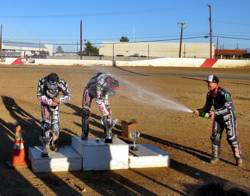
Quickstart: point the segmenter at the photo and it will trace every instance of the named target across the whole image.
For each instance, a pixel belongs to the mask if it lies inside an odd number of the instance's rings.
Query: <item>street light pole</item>
[[[177,23],[179,27],[180,26],[181,27],[181,31],[180,40],[179,53],[179,58],[181,58],[181,54],[182,42],[183,28],[187,26],[187,24],[185,23]]]

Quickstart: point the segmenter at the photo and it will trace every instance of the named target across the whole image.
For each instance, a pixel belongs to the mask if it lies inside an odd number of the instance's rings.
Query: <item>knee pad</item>
[[[112,111],[110,105],[108,108],[107,106],[108,116],[110,119],[112,116]]]
[[[51,124],[46,122],[42,122],[41,125],[41,136],[46,136],[46,132],[49,132],[47,131],[51,129]]]
[[[217,135],[212,134],[211,136],[211,140],[213,144],[218,145],[220,142],[221,138],[221,134],[215,134]]]
[[[98,105],[99,109],[101,112],[103,116],[110,114],[109,113],[106,108],[106,106],[103,101],[96,101],[97,105]]]
[[[60,131],[60,124],[58,121],[57,123],[53,123],[52,126],[52,139],[53,137],[52,142],[54,142],[58,139]]]
[[[51,126],[51,130],[54,132],[61,130],[60,129],[60,124],[58,121],[57,123],[53,123]]]

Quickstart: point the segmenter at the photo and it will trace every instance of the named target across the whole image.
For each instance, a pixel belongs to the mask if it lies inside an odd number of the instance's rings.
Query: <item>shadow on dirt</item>
[[[132,195],[138,195],[139,193],[145,195],[155,195],[153,192],[140,185],[137,184],[113,171],[84,171],[79,172],[70,172],[76,177],[90,187],[100,194],[107,195],[112,195],[115,193],[122,193]],[[7,96],[3,96],[2,99],[5,106],[13,119],[15,119],[24,131],[23,137],[26,148],[28,146],[40,145],[39,137],[40,131],[40,121],[31,115],[16,104],[15,100]],[[6,192],[11,193],[21,190],[23,194],[30,193],[33,195],[42,195],[36,187],[35,187],[23,176],[15,170],[10,170],[9,173],[13,173],[14,179],[12,179],[12,176],[8,176],[9,181],[15,181],[11,183],[3,183],[0,187],[0,193],[4,196]],[[67,195],[79,195],[79,192],[75,188],[68,184],[67,180],[61,178],[51,172],[46,173],[34,173],[35,176],[45,183],[46,186],[55,194],[59,195],[63,192]],[[199,172],[199,178],[206,179],[215,179],[223,182],[227,182],[227,180],[221,178],[202,171],[195,168],[172,159],[171,162],[171,168],[175,170],[191,177],[197,179],[196,173]],[[206,153],[196,149],[184,146],[171,142],[150,136],[145,134],[141,134],[141,137],[157,143],[175,148],[198,157],[199,158],[206,161],[210,155]],[[2,161],[7,158],[7,155],[11,155],[13,141],[9,137],[14,138],[14,130],[16,125],[9,123],[7,123],[0,119],[1,130],[1,140],[6,143],[6,151],[1,160]],[[161,182],[156,181],[138,170],[131,169],[129,172],[133,171],[138,174],[177,193],[178,194],[183,195],[185,194]],[[95,126],[99,128],[103,127],[100,122],[100,116],[92,114],[92,118],[96,119],[92,122],[92,126]],[[81,116],[81,109],[75,105],[67,104],[67,106],[75,110],[74,115]],[[74,134],[69,130],[65,130],[63,137],[67,135],[67,139],[71,138],[70,134]],[[115,127],[117,135],[121,135],[121,129],[120,125]],[[91,132],[97,135],[97,132],[93,131]],[[27,189],[21,189],[24,185]],[[15,188],[13,191],[13,184],[14,182]]]
[[[153,142],[166,146],[171,147],[189,154],[198,158],[202,161],[207,162],[209,162],[211,155],[203,151],[193,148],[168,141],[155,137],[146,134],[142,134],[139,136],[152,142]],[[170,167],[175,170],[182,173],[195,179],[201,178],[202,179],[219,181],[224,183],[228,183],[228,181],[224,179],[206,172],[202,171],[198,169],[182,163],[177,161],[173,159],[171,159]],[[91,114],[91,117],[95,119],[90,122],[91,126],[97,127],[101,129],[103,125],[99,123],[101,117],[95,114]],[[67,107],[68,106],[75,110],[75,115],[81,116],[81,109],[77,106],[71,104],[67,104]],[[121,134],[121,126],[117,125],[113,130],[113,134],[114,133],[120,136]],[[102,134],[98,131],[93,131],[95,130],[91,129],[91,132],[94,136],[99,137],[104,137],[104,134]],[[184,194],[173,188],[166,185],[162,184],[163,185],[179,194]],[[140,172],[133,170],[135,172],[140,175],[145,177],[146,178],[151,178],[147,176],[146,176]],[[220,160],[228,164],[234,165],[234,164],[226,160],[222,159]],[[119,138],[128,143],[132,142],[128,139],[124,138]],[[114,175],[114,172],[109,171],[111,172],[106,171],[109,177],[111,175]],[[92,175],[94,173],[95,175],[99,172],[92,171]],[[189,189],[188,184],[186,188],[189,192]],[[123,184],[123,180],[119,183]],[[93,187],[97,186],[99,185],[92,185]],[[156,183],[161,184],[161,181]],[[77,125],[81,127],[81,126],[82,125],[78,124]],[[199,174],[199,176],[196,175]],[[125,186],[127,186],[126,183]]]
[[[185,146],[172,142],[155,137],[145,134],[141,133],[140,137],[141,137],[160,144],[177,149],[195,156],[201,160],[208,163],[211,158],[211,154],[209,154],[200,150],[193,148]],[[94,114],[92,112],[91,117],[94,119],[90,121],[90,125],[91,125],[100,129],[104,128],[102,127],[104,126],[100,123],[101,116]],[[74,110],[76,110],[75,111],[74,115],[81,117],[81,108],[80,108],[77,106],[70,104],[64,104],[66,105]],[[120,125],[116,125],[113,130],[113,133],[119,135],[117,136],[121,136],[121,127]],[[94,136],[99,137],[104,137],[104,133],[100,133],[99,131],[95,131],[94,129],[90,129],[90,131]],[[234,164],[226,160],[222,159],[219,159],[222,161],[228,164],[234,165]],[[128,143],[128,142],[132,142],[124,138],[119,138],[121,139]],[[81,127],[81,125],[76,123],[77,125]]]
[[[100,194],[105,195],[110,195],[122,193],[124,195],[138,195],[139,193],[143,195],[157,195],[152,192],[148,190],[143,187],[132,182],[128,179],[118,174],[113,171],[85,171],[83,172],[71,172],[74,176],[81,180],[93,189]],[[96,127],[100,129],[103,129],[103,125],[99,122],[101,122],[101,116],[99,116],[93,113],[91,113],[91,117],[93,118],[90,122],[91,127]],[[74,115],[81,117],[82,115],[82,111],[78,106],[71,104],[67,103],[64,105],[66,105],[74,110]],[[100,138],[104,138],[105,136],[104,132],[96,131],[94,129],[90,129],[90,133],[94,135],[95,137]],[[120,131],[115,131],[114,129],[113,133],[118,134],[120,134]],[[116,125],[115,128],[117,129],[121,129],[121,126]],[[81,127],[81,124],[76,123],[74,123],[80,127]],[[134,188],[129,188],[129,187],[133,187]]]
[[[2,100],[6,108],[9,112],[11,117],[17,121],[16,126],[15,124],[7,123],[0,119],[0,130],[1,128],[0,136],[1,144],[4,144],[4,149],[1,148],[1,162],[5,162],[6,160],[10,160],[11,158],[15,136],[14,130],[17,125],[20,125],[22,129],[22,134],[24,143],[26,158],[28,154],[28,147],[31,146],[41,145],[39,140],[40,130],[40,121],[21,108],[18,104],[16,104],[15,100],[10,97],[2,96]],[[10,180],[7,181],[1,180],[0,191],[0,195],[17,195],[18,192],[20,196],[21,195],[28,195],[25,193],[30,193],[30,195],[42,195],[31,183],[15,169],[11,169],[5,172],[13,175],[6,177]],[[65,183],[62,179],[58,178],[55,174],[51,173],[34,173],[36,177],[42,180],[52,191],[58,195],[62,194],[62,189],[65,189],[65,194],[70,193],[70,195],[79,195],[79,193],[71,187]],[[2,174],[0,179],[3,177]],[[27,187],[24,189],[23,187]]]
[[[89,186],[94,190],[100,194],[103,195],[153,195],[151,196],[158,195],[140,185],[133,183],[130,179],[126,178],[111,170],[112,171],[93,171],[75,172],[71,172],[73,175],[79,179],[83,180],[83,182]]]
[[[209,162],[210,158],[211,160],[212,155],[200,150],[193,148],[182,145],[168,141],[145,134],[141,134],[141,138],[142,137],[151,141],[153,141],[163,145],[177,149],[192,155],[195,156],[201,160],[205,162]],[[234,165],[234,164],[226,160],[222,159],[219,159],[222,161],[228,164]]]
[[[177,149],[195,156],[201,160],[205,162],[209,162],[210,158],[211,158],[211,154],[209,154],[203,151],[193,148],[182,145],[172,142],[168,141],[155,137],[145,134],[141,133],[140,137],[163,145]],[[91,122],[90,120],[90,125],[101,129],[104,127],[103,126],[100,122],[101,117],[97,115],[92,113],[90,117],[94,118]],[[64,104],[66,105],[69,107],[70,107],[75,110],[74,116],[75,115],[81,117],[81,108],[80,108],[77,106],[70,104]],[[117,136],[121,136],[121,127],[120,125],[116,125],[114,128],[113,133],[119,135]],[[102,133],[101,136],[99,131],[94,131],[92,128],[91,133],[97,137],[102,136],[104,136]],[[226,160],[222,159],[219,159],[222,161],[228,164],[234,165],[234,164]],[[127,142],[129,142],[130,141],[125,138],[120,138],[123,140]],[[81,126],[82,125],[75,123],[79,126]]]
[[[185,194],[167,185],[152,178],[146,175],[141,173],[142,172],[137,171],[134,169],[129,169],[131,170],[135,173],[151,181],[167,188],[170,190],[171,190],[176,193],[181,195],[185,195]]]
[[[9,129],[6,133],[8,136],[8,132],[12,134],[13,141],[11,141],[12,145],[15,137],[15,132],[16,126],[20,125],[22,130],[22,134],[24,141],[25,151],[27,154],[28,150],[28,146],[32,146],[37,145],[39,141],[38,137],[40,133],[40,126],[39,128],[40,121],[35,118],[16,104],[15,100],[10,97],[4,96],[2,96],[2,100],[11,117],[16,120],[16,125],[12,124],[8,127]],[[7,152],[10,156],[11,154],[12,148],[13,146],[10,147]],[[4,122],[1,123],[4,124]],[[7,141],[2,141],[5,142]]]
[[[136,184],[116,173],[111,171],[95,171],[85,172],[79,171],[81,172],[70,172],[76,177],[90,187],[94,189],[94,191],[104,195],[113,195],[115,191],[117,194],[121,192],[131,195],[137,195],[140,193],[147,195],[157,195],[152,192],[139,185]],[[15,100],[9,97],[4,96],[2,99],[12,118],[14,118],[24,131],[23,138],[26,147],[30,146],[41,145],[39,140],[40,128],[40,121],[35,118],[16,104]],[[8,181],[5,182],[6,176],[0,176],[1,183],[0,188],[0,195],[14,195],[18,193],[21,195],[42,195],[36,187],[32,183],[27,180],[27,177],[23,176],[16,169],[4,170],[8,174],[12,173],[12,175],[7,177]],[[78,195],[81,191],[80,187],[75,184],[73,186],[69,185],[70,178],[64,179],[57,176],[56,173],[50,172],[33,173],[34,175],[42,181],[51,191],[57,195],[65,194],[63,195]],[[7,138],[10,134],[14,141],[14,131],[9,130],[15,130],[16,125],[6,123],[2,120],[0,120],[0,125],[3,142],[6,142],[6,149],[4,154],[1,153],[1,161],[11,156],[13,141]],[[64,130],[66,132],[59,137],[68,139],[72,137],[68,134],[75,134],[68,130]],[[94,122],[93,125],[101,127],[101,123]],[[100,116],[93,115],[96,119],[100,120]],[[75,116],[80,114],[76,112]],[[64,142],[69,143],[69,141],[62,141]],[[15,189],[12,188],[14,184]],[[133,187],[133,189],[129,188],[127,187]]]
[[[103,129],[103,125],[101,123],[101,116],[99,116],[93,113],[91,113],[91,116],[92,118],[89,123],[92,127],[96,127],[100,129]],[[68,103],[65,104],[65,105],[71,108],[75,111],[73,114],[74,115],[79,116],[77,117],[82,117],[82,109],[79,107],[75,105]],[[104,138],[105,136],[104,132],[96,131],[90,127],[90,133],[94,135],[96,137],[100,138]],[[116,124],[113,130],[113,133],[119,135],[120,135],[120,131],[117,130],[121,130],[121,126]],[[78,123],[74,123],[80,127],[82,126],[82,125]]]

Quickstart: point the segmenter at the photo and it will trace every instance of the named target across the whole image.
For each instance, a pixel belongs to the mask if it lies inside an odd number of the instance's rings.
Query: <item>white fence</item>
[[[250,60],[237,60],[217,59],[213,59],[191,58],[164,58],[147,60],[131,61],[122,61],[100,60],[79,60],[57,59],[39,59],[17,58],[7,58],[5,59],[1,59],[0,65],[8,64],[9,65],[25,64],[30,65],[50,65],[79,66],[141,66],[164,67],[195,67],[199,68],[199,67],[222,68],[228,68],[243,67],[250,66]]]

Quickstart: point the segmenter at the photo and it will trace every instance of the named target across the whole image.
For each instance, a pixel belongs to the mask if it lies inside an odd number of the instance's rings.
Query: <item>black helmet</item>
[[[117,80],[113,80],[115,81],[112,81],[110,85],[109,92],[111,95],[115,95],[116,93],[120,88],[119,81]]]
[[[47,78],[47,86],[48,88],[53,90],[57,88],[58,87],[59,77],[56,73],[52,73],[48,75]]]
[[[108,90],[111,95],[115,95],[118,90],[120,89],[120,85],[118,80],[114,79],[116,78],[110,74],[107,74],[107,76],[106,81]]]
[[[219,83],[219,80],[217,76],[213,75],[210,75],[208,76],[206,81],[208,82]]]

